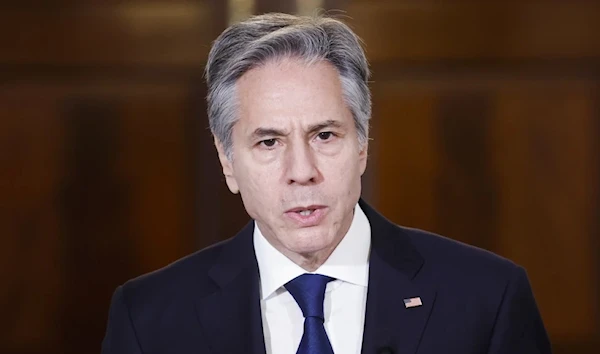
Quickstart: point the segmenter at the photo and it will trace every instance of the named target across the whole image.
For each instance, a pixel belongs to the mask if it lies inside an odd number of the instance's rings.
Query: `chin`
[[[328,233],[318,230],[312,230],[309,232],[302,232],[303,230],[299,230],[300,232],[298,232],[288,245],[288,249],[293,252],[299,254],[310,254],[318,252],[322,250],[330,247],[334,241],[332,237]]]

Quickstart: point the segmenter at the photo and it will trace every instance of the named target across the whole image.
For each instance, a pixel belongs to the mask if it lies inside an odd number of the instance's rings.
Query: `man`
[[[361,177],[366,167],[368,144],[368,123],[371,113],[368,64],[355,33],[339,21],[321,17],[307,18],[281,14],[267,14],[236,24],[224,31],[212,46],[206,69],[210,125],[227,185],[232,193],[239,193],[252,222],[231,239],[198,252],[153,273],[134,279],[119,287],[113,297],[102,352],[106,354],[169,353],[353,354],[357,353],[456,354],[547,354],[552,351],[524,269],[489,252],[425,232],[394,225],[361,200]]]

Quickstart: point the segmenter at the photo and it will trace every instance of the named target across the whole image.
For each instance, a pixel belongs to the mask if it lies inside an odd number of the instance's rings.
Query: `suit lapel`
[[[265,348],[260,305],[259,274],[252,241],[253,223],[251,222],[235,237],[225,246],[219,258],[215,263],[209,274],[217,287],[198,299],[196,305],[198,319],[213,352],[226,354],[235,353],[265,354]]]
[[[435,301],[436,292],[431,283],[427,284],[418,278],[419,272],[424,264],[424,259],[414,247],[408,236],[400,229],[391,223],[361,200],[361,206],[368,218],[371,225],[372,235],[369,275],[369,284],[366,309],[362,354],[374,354],[384,347],[389,347],[396,353],[415,354],[418,348],[422,334],[425,328]],[[420,298],[421,306],[405,306],[404,299]]]

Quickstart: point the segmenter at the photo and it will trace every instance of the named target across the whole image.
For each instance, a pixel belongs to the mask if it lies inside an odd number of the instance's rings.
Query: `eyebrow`
[[[258,127],[252,134],[251,137],[253,140],[257,140],[266,137],[278,137],[285,136],[288,134],[283,131],[275,128],[262,128]]]
[[[259,127],[252,133],[251,137],[253,140],[260,139],[266,137],[280,137],[289,135],[284,131],[279,129],[266,127]],[[339,128],[343,126],[343,124],[336,120],[327,120],[320,123],[314,124],[309,126],[307,130],[309,134],[314,133],[323,129],[332,127],[335,128]]]
[[[326,121],[309,126],[308,133],[314,133],[318,131],[322,130],[326,128],[340,128],[343,126],[342,123],[336,120],[326,120]]]

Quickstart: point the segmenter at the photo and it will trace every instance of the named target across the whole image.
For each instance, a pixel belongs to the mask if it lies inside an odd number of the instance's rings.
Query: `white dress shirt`
[[[323,265],[313,273],[325,275],[337,279],[327,284],[324,302],[325,328],[334,352],[344,354],[357,354],[361,352],[368,282],[369,256],[371,241],[371,229],[367,217],[358,205],[356,205],[352,223],[346,235]],[[267,354],[296,354],[303,332],[304,317],[301,310],[292,296],[284,287],[286,283],[298,276],[307,272],[275,249],[265,238],[255,223],[253,241],[260,274],[261,306],[264,338]]]

